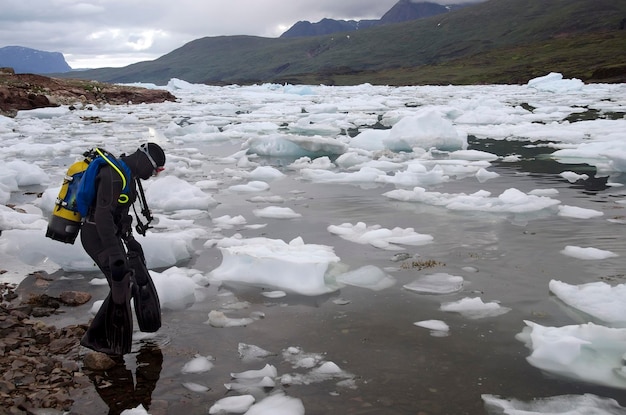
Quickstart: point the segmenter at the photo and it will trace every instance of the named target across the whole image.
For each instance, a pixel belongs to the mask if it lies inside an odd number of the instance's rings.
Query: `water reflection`
[[[128,369],[123,361],[109,370],[92,372],[88,374],[99,395],[109,408],[108,415],[120,415],[124,410],[135,408],[141,404],[147,411],[151,405],[152,395],[160,376],[163,362],[163,355],[160,348],[152,344],[141,346],[136,358],[135,384],[132,371]]]

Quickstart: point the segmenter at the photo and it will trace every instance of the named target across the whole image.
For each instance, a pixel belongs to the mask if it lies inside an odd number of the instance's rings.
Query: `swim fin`
[[[91,323],[80,341],[81,345],[95,351],[112,355],[113,353],[110,348],[109,343],[106,337],[105,322],[105,316],[109,301],[111,296],[107,296],[100,308],[91,322]]]
[[[122,355],[130,353],[132,344],[133,322],[130,302],[132,291],[132,277],[133,273],[132,270],[125,274],[121,281],[111,280],[111,290],[103,305],[107,307],[105,310],[105,325],[106,337],[112,354]]]
[[[157,332],[161,326],[161,311],[160,302],[157,291],[142,256],[136,252],[129,251],[128,256],[128,263],[130,268],[134,270],[133,299],[135,312],[140,331],[145,332]]]

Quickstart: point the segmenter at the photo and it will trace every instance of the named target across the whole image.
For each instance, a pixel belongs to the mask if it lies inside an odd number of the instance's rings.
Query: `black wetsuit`
[[[110,166],[106,165],[100,169],[96,179],[96,201],[81,229],[81,241],[85,250],[103,272],[110,284],[114,272],[116,279],[124,275],[117,275],[127,270],[126,253],[123,243],[123,237],[130,234],[132,227],[132,218],[129,214],[129,209],[136,197],[135,181],[132,177],[127,179],[129,186],[128,201],[124,203],[119,202],[123,184],[121,176]],[[121,260],[117,269],[111,269],[111,264]]]

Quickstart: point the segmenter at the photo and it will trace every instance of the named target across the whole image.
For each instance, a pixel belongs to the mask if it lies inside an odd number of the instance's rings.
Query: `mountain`
[[[7,46],[0,48],[0,67],[12,67],[16,73],[50,74],[51,73],[68,72],[73,69],[67,63],[62,53],[56,52],[49,52],[18,46]]]
[[[431,17],[439,14],[446,13],[451,10],[463,7],[462,5],[458,5],[444,6],[436,3],[428,2],[415,2],[411,0],[399,0],[392,8],[383,15],[379,21],[382,24],[389,24],[424,18]]]
[[[443,6],[435,3],[427,2],[415,2],[411,0],[399,0],[395,5],[378,20],[362,20],[358,21],[352,20],[337,20],[325,18],[315,24],[308,21],[299,21],[279,37],[284,38],[288,38],[325,35],[335,33],[361,30],[384,24],[391,24],[428,17],[447,12],[452,9],[461,6]]]
[[[553,71],[584,80],[615,80],[626,76],[626,62],[623,57],[626,49],[626,30],[620,30],[620,24],[626,16],[626,1],[600,0],[490,0],[431,17],[378,26],[352,32],[348,36],[328,35],[293,38],[267,38],[251,36],[222,36],[197,39],[153,61],[137,63],[123,68],[106,68],[75,73],[70,76],[109,82],[147,82],[164,85],[173,77],[191,82],[220,85],[236,83],[242,84],[272,82],[277,83],[345,85],[365,83],[393,85],[494,83],[523,83],[530,79]]]
[[[291,38],[313,36],[325,35],[342,32],[348,32],[371,27],[378,24],[379,20],[363,20],[359,21],[351,20],[337,20],[325,18],[315,24],[308,21],[300,21],[296,23],[279,37],[284,38]]]

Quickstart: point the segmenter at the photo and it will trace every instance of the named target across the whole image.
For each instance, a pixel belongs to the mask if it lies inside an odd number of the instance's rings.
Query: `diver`
[[[80,344],[93,350],[111,355],[123,355],[131,351],[133,322],[130,300],[134,297],[135,309],[141,331],[156,331],[160,326],[160,307],[159,300],[145,265],[145,260],[142,247],[132,234],[132,217],[129,213],[129,209],[137,198],[137,187],[143,198],[143,191],[140,180],[146,180],[159,174],[164,168],[166,158],[163,149],[155,143],[142,144],[133,154],[120,156],[119,160],[125,169],[117,169],[111,164],[104,164],[99,170],[95,179],[95,199],[81,227],[80,234],[81,242],[85,250],[107,278],[110,291],[81,340]],[[122,174],[123,170],[130,173],[130,177]]]

